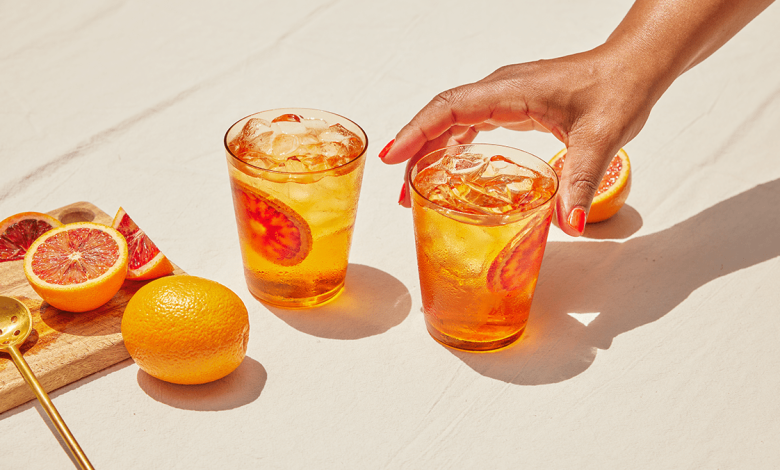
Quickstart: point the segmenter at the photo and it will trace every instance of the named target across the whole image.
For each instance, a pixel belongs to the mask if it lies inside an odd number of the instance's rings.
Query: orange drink
[[[272,305],[288,308],[301,308],[319,305],[335,298],[343,290],[364,165],[367,136],[357,124],[341,116],[318,110],[290,108],[260,112],[240,120],[229,129],[224,139],[245,276],[249,290],[259,300]]]
[[[471,144],[444,148],[427,155],[410,168],[415,238],[423,308],[428,331],[437,341],[454,348],[475,351],[494,350],[508,345],[520,338],[525,329],[546,243],[558,181],[555,171],[544,161],[519,149],[489,144]]]

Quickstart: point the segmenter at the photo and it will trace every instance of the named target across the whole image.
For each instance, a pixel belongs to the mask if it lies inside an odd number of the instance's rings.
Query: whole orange
[[[217,282],[194,276],[179,275],[159,278],[145,285],[135,293],[126,306],[122,320],[121,329],[125,345],[130,355],[142,370],[159,379],[176,384],[202,384],[223,378],[237,368],[245,357],[249,335],[249,322],[247,309],[241,299],[231,290]]]

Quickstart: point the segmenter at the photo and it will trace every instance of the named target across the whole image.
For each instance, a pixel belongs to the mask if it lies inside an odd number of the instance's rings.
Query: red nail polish
[[[584,231],[586,220],[586,216],[585,212],[583,208],[578,206],[573,209],[570,213],[568,219],[568,224],[581,235]]]
[[[393,139],[386,145],[378,155],[380,159],[384,159],[385,157],[392,147],[395,141],[395,139]]]
[[[407,187],[405,183],[402,187],[399,198],[398,202],[399,206],[404,200],[406,196],[406,189]]]

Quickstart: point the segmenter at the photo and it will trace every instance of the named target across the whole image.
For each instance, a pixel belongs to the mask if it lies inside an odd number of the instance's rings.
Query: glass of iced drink
[[[434,339],[450,347],[472,351],[486,351],[502,348],[520,339],[525,329],[546,243],[558,181],[555,171],[544,161],[522,150],[491,144],[472,144],[449,147],[428,154],[409,169],[418,265],[424,314],[428,331]]]
[[[343,290],[368,141],[365,132],[352,121],[336,114],[312,109],[288,108],[260,112],[241,119],[227,130],[224,141],[245,275],[249,291],[262,302],[285,308],[302,308],[320,305],[334,298]]]

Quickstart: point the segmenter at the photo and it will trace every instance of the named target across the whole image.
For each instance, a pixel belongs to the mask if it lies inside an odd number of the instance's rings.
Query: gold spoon
[[[26,305],[14,298],[0,296],[0,350],[5,350],[10,354],[16,366],[25,380],[31,388],[54,425],[82,469],[94,469],[68,428],[45,391],[40,384],[20,352],[18,347],[22,345],[32,330],[32,316]]]

